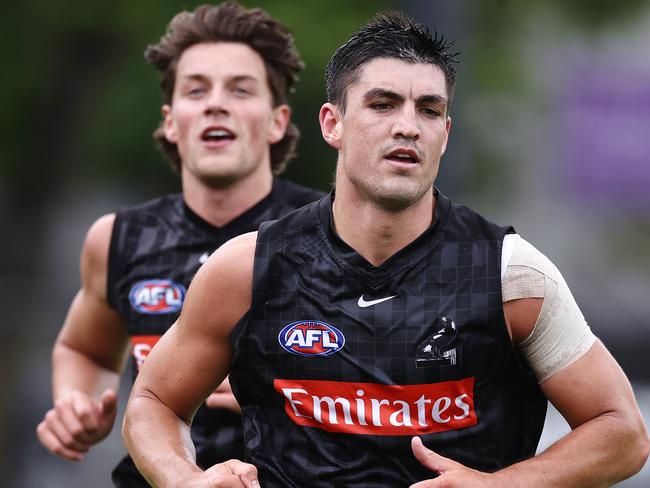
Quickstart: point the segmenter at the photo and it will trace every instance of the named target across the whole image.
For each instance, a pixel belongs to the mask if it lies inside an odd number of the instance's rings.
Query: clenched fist
[[[111,389],[107,389],[102,394],[99,400],[93,399],[84,393],[75,391],[68,396],[56,400],[53,408],[48,411],[37,427],[36,432],[41,443],[52,453],[68,460],[75,461],[81,461],[91,446],[105,438],[111,431],[117,412],[117,393]]]

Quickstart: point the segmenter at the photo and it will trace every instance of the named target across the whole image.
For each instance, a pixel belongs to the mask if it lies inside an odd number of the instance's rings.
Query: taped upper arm
[[[503,290],[504,310],[512,328],[512,337],[521,353],[531,367],[540,383],[562,370],[583,356],[594,345],[595,338],[560,272],[547,257],[522,238],[518,237],[503,277]]]

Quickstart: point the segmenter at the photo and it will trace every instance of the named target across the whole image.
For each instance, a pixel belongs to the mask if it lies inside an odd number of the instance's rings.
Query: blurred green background
[[[328,191],[337,155],[322,141],[316,113],[324,100],[323,68],[333,51],[378,10],[397,7],[457,41],[456,47],[462,52],[451,137],[438,182],[443,192],[500,223],[512,223],[520,233],[548,255],[563,272],[593,329],[602,337],[631,376],[640,399],[649,408],[647,348],[650,344],[650,280],[650,2],[642,0],[619,2],[586,0],[328,1],[243,1],[244,5],[263,7],[291,27],[306,66],[291,102],[303,139],[285,177]],[[204,3],[155,0],[100,2],[26,0],[5,5],[0,20],[4,67],[0,83],[0,216],[3,230],[0,242],[0,295],[4,317],[0,324],[0,383],[4,393],[0,406],[0,487],[109,486],[108,473],[122,453],[118,429],[80,465],[73,465],[50,457],[37,443],[34,428],[51,403],[49,352],[78,284],[78,256],[86,229],[97,216],[178,188],[179,181],[155,149],[150,135],[159,122],[161,100],[157,74],[142,59],[145,46],[158,40],[174,13]],[[650,486],[647,469],[625,486]]]

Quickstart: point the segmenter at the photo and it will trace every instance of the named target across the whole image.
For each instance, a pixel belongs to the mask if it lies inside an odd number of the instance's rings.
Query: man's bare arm
[[[610,486],[637,473],[643,466],[647,458],[649,449],[647,431],[627,377],[600,341],[597,341],[584,356],[540,385],[543,392],[568,422],[572,430],[541,454],[529,460],[506,469],[503,473],[509,479],[513,479],[528,480],[528,486],[589,487]]]
[[[116,415],[117,390],[120,375],[128,350],[128,338],[120,316],[107,302],[106,283],[108,264],[108,252],[115,215],[107,215],[97,220],[89,230],[81,254],[81,288],[73,300],[52,352],[54,406],[45,415],[43,421],[37,426],[37,434],[42,444],[53,453],[69,460],[81,460],[88,449],[110,433]]]
[[[257,475],[253,466],[239,462],[230,462],[215,466],[204,472],[195,464],[195,455],[189,431],[190,422],[199,405],[226,378],[231,358],[229,338],[231,330],[250,307],[253,263],[256,234],[245,234],[227,243],[211,256],[194,278],[186,296],[182,312],[178,320],[153,348],[140,372],[133,388],[124,418],[123,435],[127,449],[141,472],[153,486],[251,486]]]
[[[424,465],[441,474],[438,478],[417,483],[411,488],[419,488],[443,486],[450,487],[532,487],[588,488],[607,487],[640,471],[648,456],[649,443],[646,429],[628,380],[614,359],[598,340],[585,355],[541,384],[542,391],[568,422],[572,430],[539,455],[491,474],[478,472],[432,452],[416,440],[413,445],[415,455]],[[514,337],[525,337],[532,330],[541,306],[541,299],[520,299],[505,303],[504,310]]]
[[[648,455],[649,443],[646,428],[628,379],[618,364],[600,341],[596,341],[589,351],[575,362],[540,384],[541,390],[567,421],[572,430],[541,454],[529,460],[506,469],[502,474],[508,478],[525,480],[529,476],[528,484],[544,486],[581,487],[610,486],[633,475],[642,468]],[[541,299],[521,299],[504,303],[504,311],[516,337],[525,337],[532,331],[542,305]]]

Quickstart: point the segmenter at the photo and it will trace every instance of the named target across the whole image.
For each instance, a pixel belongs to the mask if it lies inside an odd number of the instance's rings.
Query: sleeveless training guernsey
[[[221,228],[210,225],[193,212],[184,202],[182,194],[167,195],[117,212],[111,240],[107,289],[109,303],[117,309],[124,321],[132,342],[132,369],[134,378],[139,366],[159,338],[178,318],[186,290],[199,267],[215,249],[230,239],[244,233],[257,230],[261,222],[280,217],[321,197],[322,193],[283,180],[275,179],[271,193],[257,204]],[[196,448],[198,464],[204,467],[232,458],[242,458],[241,416],[226,409],[209,409],[203,405],[196,414],[192,427],[192,435]],[[116,486],[149,486],[137,470],[128,455],[120,463],[113,473],[113,480]]]
[[[500,259],[503,236],[513,230],[495,225],[466,207],[455,205],[435,190],[437,197],[434,224],[418,238],[378,267],[372,266],[333,233],[330,196],[260,228],[256,247],[251,308],[234,329],[231,338],[234,354],[230,380],[243,412],[246,459],[258,467],[261,486],[401,487],[435,476],[414,458],[410,445],[412,435],[420,435],[426,446],[443,455],[481,471],[492,471],[534,455],[543,425],[547,403],[530,372],[520,363],[506,328],[501,297]]]

